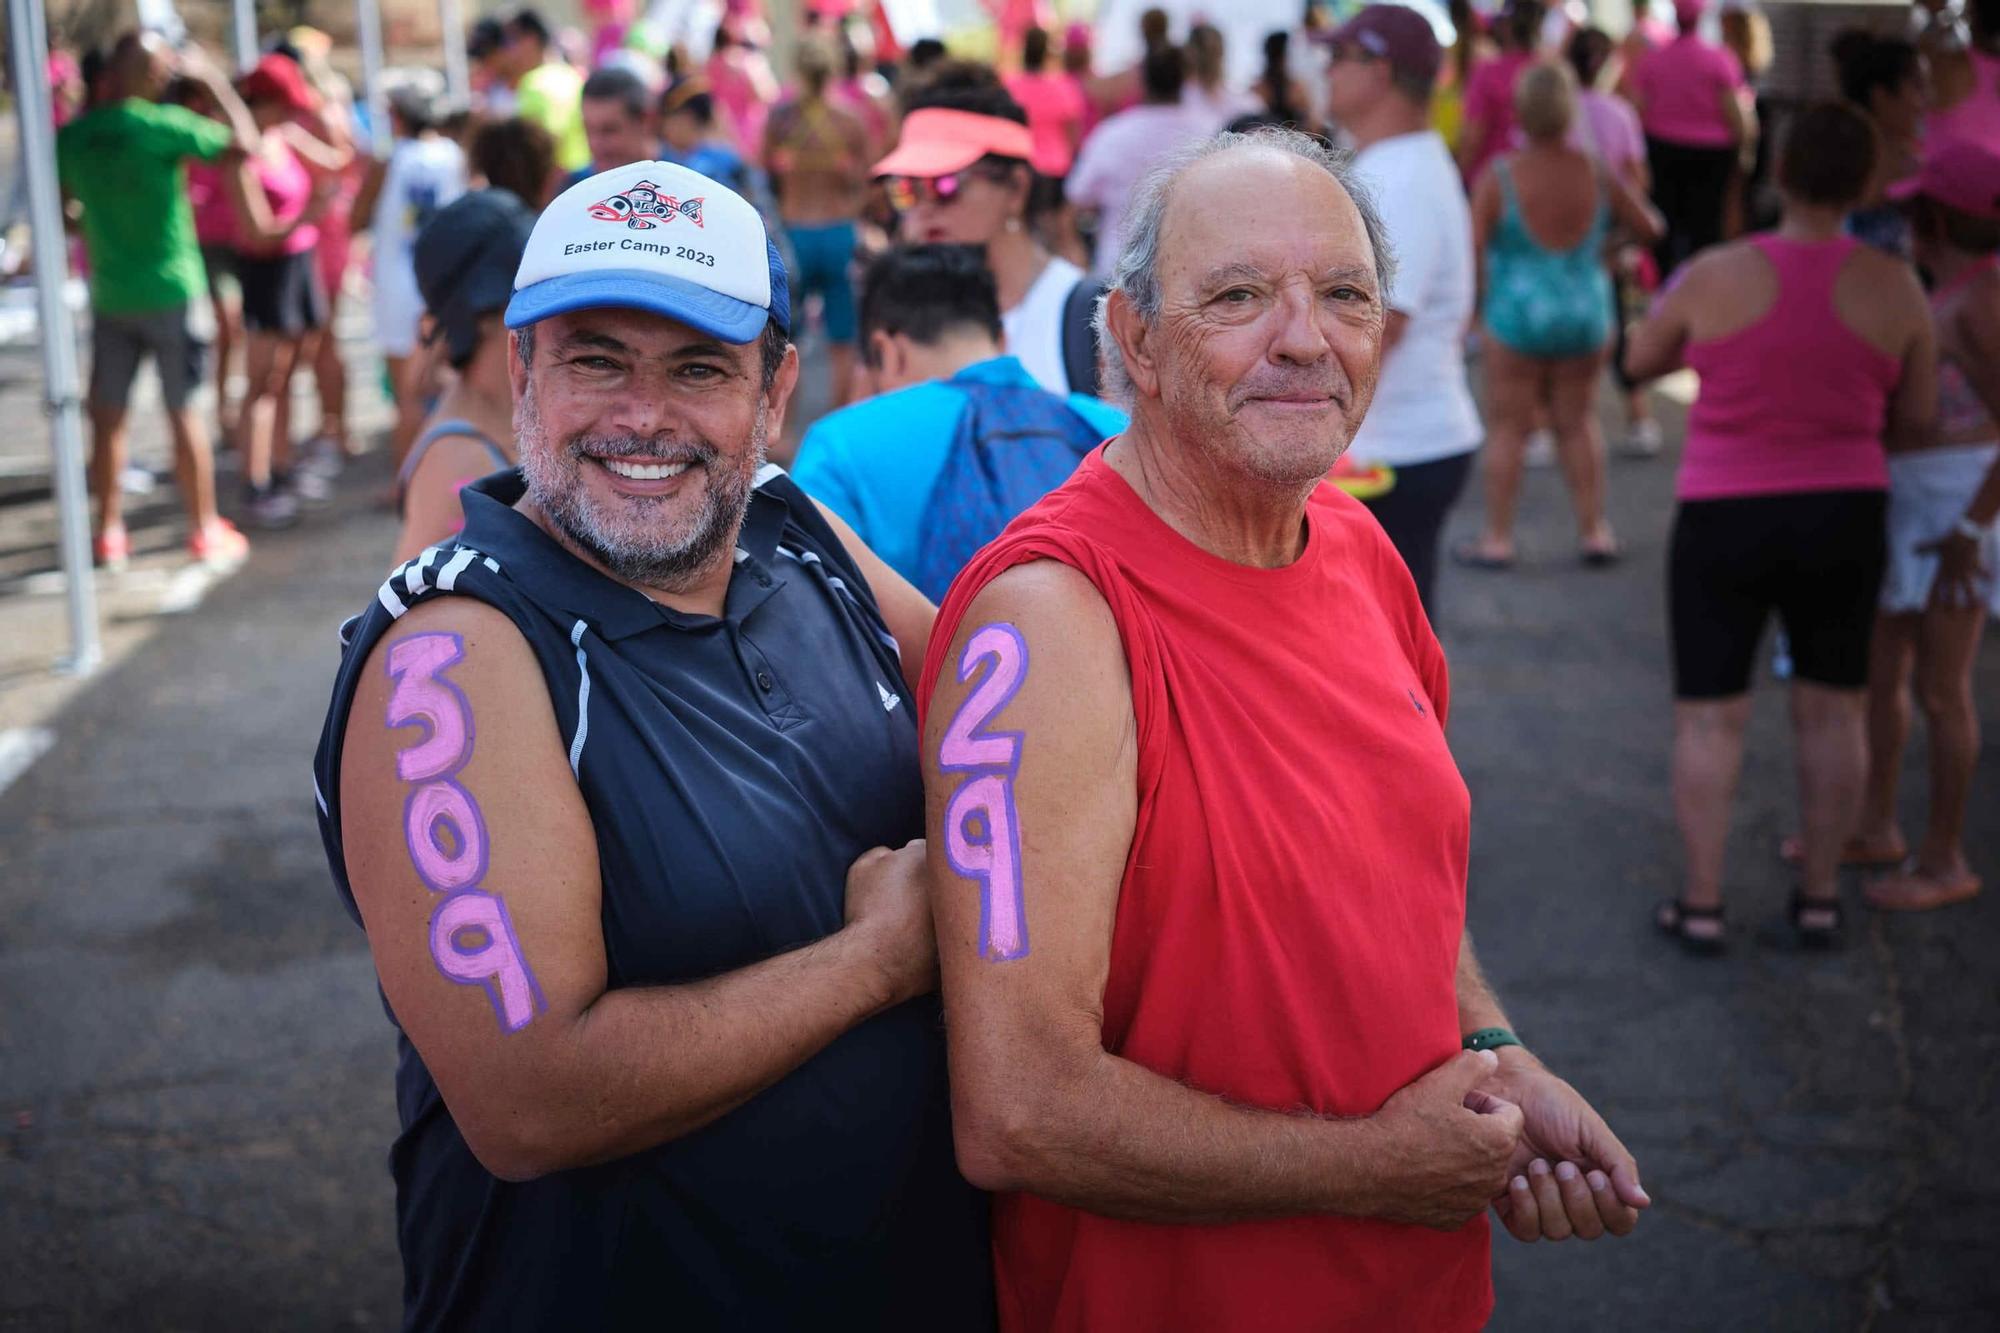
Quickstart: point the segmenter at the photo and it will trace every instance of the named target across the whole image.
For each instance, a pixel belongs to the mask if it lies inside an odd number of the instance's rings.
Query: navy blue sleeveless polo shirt
[[[780,469],[767,467],[753,492],[721,618],[677,613],[587,567],[511,506],[524,491],[517,471],[466,488],[463,534],[396,569],[366,612],[342,628],[343,659],[314,767],[321,833],[347,911],[359,921],[345,873],[338,800],[342,742],[358,680],[371,651],[409,607],[435,596],[473,596],[507,614],[536,654],[598,841],[609,987],[675,984],[728,972],[832,934],[843,926],[846,870],[863,851],[922,835],[916,722],[894,646],[863,577],[816,509]],[[405,1272],[405,1329],[988,1329],[994,1324],[986,1199],[959,1176],[952,1153],[941,1008],[934,995],[899,1006],[849,1031],[750,1102],[696,1133],[613,1162],[513,1185],[489,1174],[472,1156],[415,1048],[399,1030],[396,1084],[401,1130],[390,1154]]]

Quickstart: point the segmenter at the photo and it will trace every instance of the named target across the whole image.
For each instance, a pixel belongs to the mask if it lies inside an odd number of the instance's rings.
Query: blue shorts
[[[858,239],[855,223],[848,222],[786,226],[796,261],[791,277],[793,294],[792,309],[799,312],[805,297],[816,292],[821,296],[825,334],[831,343],[852,343],[857,335],[857,313],[855,296],[850,274]]]

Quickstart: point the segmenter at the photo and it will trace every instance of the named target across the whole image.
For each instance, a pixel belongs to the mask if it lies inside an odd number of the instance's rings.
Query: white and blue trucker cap
[[[528,240],[505,314],[506,326],[516,329],[568,311],[609,307],[641,310],[671,318],[732,344],[756,341],[770,318],[789,333],[789,293],[783,263],[756,209],[728,187],[677,164],[651,160],[596,174],[566,189],[542,212]]]

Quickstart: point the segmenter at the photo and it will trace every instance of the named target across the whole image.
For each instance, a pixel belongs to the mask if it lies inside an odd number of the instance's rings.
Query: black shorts
[[[322,326],[325,316],[314,253],[309,250],[295,254],[271,256],[238,255],[235,267],[242,294],[242,318],[246,331],[298,336]]]
[[[1871,632],[1886,559],[1885,525],[1886,495],[1883,491],[1841,491],[1685,501],[1678,508],[1670,539],[1668,587],[1676,698],[1691,700],[1729,698],[1748,691],[1765,621],[1775,610],[1788,638],[1794,677],[1832,688],[1859,689],[1866,685]]]

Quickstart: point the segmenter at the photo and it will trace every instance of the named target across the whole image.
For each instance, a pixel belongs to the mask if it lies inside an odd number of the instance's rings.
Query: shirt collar
[[[685,630],[717,624],[715,617],[685,613],[660,605],[634,588],[623,585],[578,559],[515,506],[525,493],[525,482],[517,468],[469,484],[460,493],[466,520],[459,542],[499,561],[503,574],[535,600],[586,621],[602,639],[616,640],[664,625]],[[754,490],[738,539],[736,564],[725,599],[724,621],[737,624],[784,584],[772,567],[790,509],[784,500],[761,489]]]
[[[951,377],[952,381],[970,381],[998,385],[1034,386],[1036,382],[1016,356],[1002,355],[972,363],[962,368]]]

